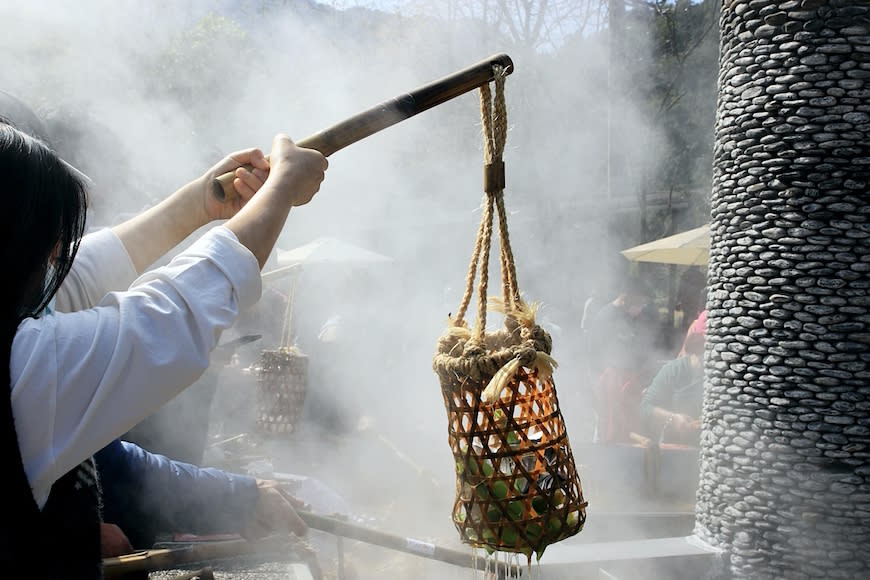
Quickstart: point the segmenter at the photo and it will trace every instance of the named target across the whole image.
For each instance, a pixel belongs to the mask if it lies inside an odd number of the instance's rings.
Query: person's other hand
[[[134,550],[127,537],[121,529],[117,525],[108,523],[100,523],[100,532],[101,552],[102,558],[115,557],[132,553]]]
[[[202,194],[204,202],[204,209],[208,220],[227,219],[236,214],[244,205],[264,184],[270,172],[270,164],[261,150],[254,148],[233,153],[229,155],[215,165],[202,177]],[[239,195],[223,201],[216,198],[213,191],[213,182],[219,176],[229,172],[234,172],[235,176],[233,183],[235,190]],[[252,165],[252,170],[245,169],[244,165]]]
[[[671,416],[671,428],[676,432],[681,434],[689,432],[691,429],[692,419],[684,414],[674,413]]]
[[[286,134],[279,134],[274,137],[269,161],[271,166],[268,181],[285,194],[291,206],[300,206],[308,203],[319,190],[328,166],[328,161],[321,153],[316,150],[298,147]]]
[[[289,532],[301,537],[307,535],[308,527],[296,512],[296,508],[302,509],[306,507],[305,503],[292,496],[275,481],[257,479],[258,497],[254,513],[243,536],[250,539],[260,538],[278,532]]]

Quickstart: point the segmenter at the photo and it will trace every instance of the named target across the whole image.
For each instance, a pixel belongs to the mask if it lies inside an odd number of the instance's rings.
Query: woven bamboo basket
[[[456,468],[456,492],[452,513],[453,520],[463,542],[490,551],[521,552],[528,556],[535,552],[539,559],[547,546],[580,532],[585,522],[585,501],[559,405],[552,373],[549,335],[538,326],[486,333],[484,345],[478,345],[458,332],[448,332],[441,339],[434,366],[439,377],[448,418],[448,438]],[[487,389],[499,373],[507,381],[492,401],[487,398]]]
[[[490,552],[502,551],[536,555],[539,560],[547,546],[582,531],[586,517],[586,504],[558,401],[553,375],[556,363],[551,357],[552,344],[550,335],[535,323],[536,305],[526,305],[519,292],[504,203],[504,164],[501,159],[507,129],[503,76],[496,75],[494,100],[488,86],[481,87],[481,110],[485,139],[485,195],[480,226],[466,281],[465,293],[457,312],[438,342],[432,366],[439,378],[448,421],[448,440],[455,460],[456,490],[451,517],[463,542]],[[497,216],[503,293],[501,299],[487,297],[488,267],[494,220]],[[463,320],[473,294],[479,268],[480,274],[477,289],[477,321],[472,331]],[[486,331],[488,304],[505,316],[504,329]]]
[[[297,349],[292,347],[263,351],[256,367],[257,384],[256,409],[256,427],[259,432],[266,434],[291,434],[296,431],[301,415],[307,391],[308,367],[308,357]]]

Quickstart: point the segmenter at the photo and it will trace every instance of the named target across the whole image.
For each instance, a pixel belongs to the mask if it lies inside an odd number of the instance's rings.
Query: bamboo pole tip
[[[219,201],[224,202],[236,196],[235,189],[233,183],[235,175],[232,171],[215,178],[212,183],[213,195]]]
[[[500,53],[492,56],[489,60],[492,66],[501,66],[504,70],[504,74],[511,74],[514,69],[514,64],[511,58],[508,54],[504,53]]]

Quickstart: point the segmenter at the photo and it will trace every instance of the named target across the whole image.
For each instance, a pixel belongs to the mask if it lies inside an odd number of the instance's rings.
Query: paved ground
[[[211,566],[212,575],[217,580],[315,580],[307,565],[300,563],[270,563],[252,564],[241,562],[233,565],[226,565],[216,564]],[[193,570],[173,570],[150,573],[149,580],[171,580],[189,573]]]

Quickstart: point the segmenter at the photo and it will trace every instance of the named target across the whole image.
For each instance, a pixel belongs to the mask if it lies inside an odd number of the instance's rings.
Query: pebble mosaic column
[[[720,65],[712,201],[705,398],[695,533],[725,551],[723,576],[759,579],[870,578],[870,223],[870,0],[724,0],[722,4]]]

